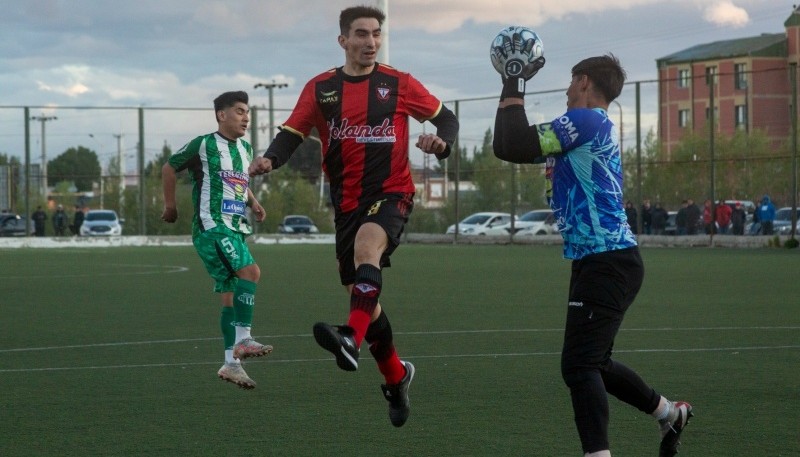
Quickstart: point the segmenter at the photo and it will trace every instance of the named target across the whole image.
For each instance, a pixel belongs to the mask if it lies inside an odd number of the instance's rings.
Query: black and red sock
[[[369,346],[370,351],[376,362],[388,385],[398,384],[402,380],[405,375],[405,368],[397,355],[393,341],[393,336],[390,323],[386,314],[382,311],[376,320],[370,324],[367,330],[365,338]]]
[[[354,335],[356,347],[360,346],[366,333],[374,311],[378,304],[380,294],[382,285],[382,276],[379,268],[369,264],[361,264],[356,271],[356,278],[351,292],[350,309],[350,313],[348,321],[348,325],[354,329]]]

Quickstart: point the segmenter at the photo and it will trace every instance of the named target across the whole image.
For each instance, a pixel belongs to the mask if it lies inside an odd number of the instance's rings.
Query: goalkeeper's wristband
[[[524,98],[525,90],[525,80],[519,77],[508,77],[504,83],[503,89],[501,95],[501,99],[512,98]]]

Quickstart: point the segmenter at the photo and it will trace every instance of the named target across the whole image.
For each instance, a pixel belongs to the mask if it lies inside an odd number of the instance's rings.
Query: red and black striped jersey
[[[442,108],[442,103],[411,75],[378,63],[370,74],[356,77],[347,75],[339,68],[332,69],[313,78],[305,86],[292,113],[282,128],[304,137],[316,127],[322,140],[323,168],[330,182],[332,203],[337,212],[348,212],[354,210],[363,202],[380,193],[414,193],[415,189],[411,176],[408,156],[409,136],[408,119],[410,115],[421,123],[436,116]]]

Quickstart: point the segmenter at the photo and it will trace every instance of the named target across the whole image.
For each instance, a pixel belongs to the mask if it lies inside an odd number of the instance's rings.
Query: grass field
[[[411,389],[412,415],[404,428],[392,428],[380,390],[381,377],[365,349],[358,373],[342,372],[309,333],[314,321],[344,322],[349,303],[336,274],[332,245],[258,245],[252,250],[263,271],[256,302],[254,335],[276,347],[272,356],[245,365],[259,386],[253,391],[241,390],[215,377],[222,360],[222,344],[218,334],[218,300],[192,247],[0,250],[0,456],[126,456],[580,456],[580,445],[573,425],[568,392],[560,377],[559,360],[569,267],[557,247],[519,246],[402,246],[393,257],[394,267],[385,270],[382,302],[393,323],[399,354],[415,363],[418,372]],[[697,415],[684,435],[681,456],[800,456],[800,312],[800,256],[796,250],[650,249],[644,249],[646,281],[617,338],[615,358],[633,367],[667,397],[692,401]],[[657,456],[658,433],[654,420],[612,398],[610,434],[614,457]]]

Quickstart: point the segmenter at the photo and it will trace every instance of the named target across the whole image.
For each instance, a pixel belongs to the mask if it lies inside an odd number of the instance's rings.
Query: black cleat
[[[313,334],[316,341],[321,347],[334,354],[338,367],[346,371],[356,371],[358,367],[359,349],[355,344],[353,335],[354,331],[352,327],[346,325],[338,326],[334,326],[321,322],[317,322],[313,327]]]
[[[689,418],[693,417],[692,407],[689,403],[683,402],[676,402],[672,405],[677,411],[678,415],[674,422],[664,421],[661,424],[662,439],[660,445],[659,457],[674,457],[678,452],[678,448],[681,444],[680,440],[680,436],[683,430],[689,422]]]
[[[415,368],[411,362],[402,362],[406,370],[406,374],[398,384],[381,386],[384,396],[389,403],[389,415],[392,425],[396,427],[402,427],[406,422],[410,413],[410,401],[408,395],[410,384],[413,379],[415,372]]]

